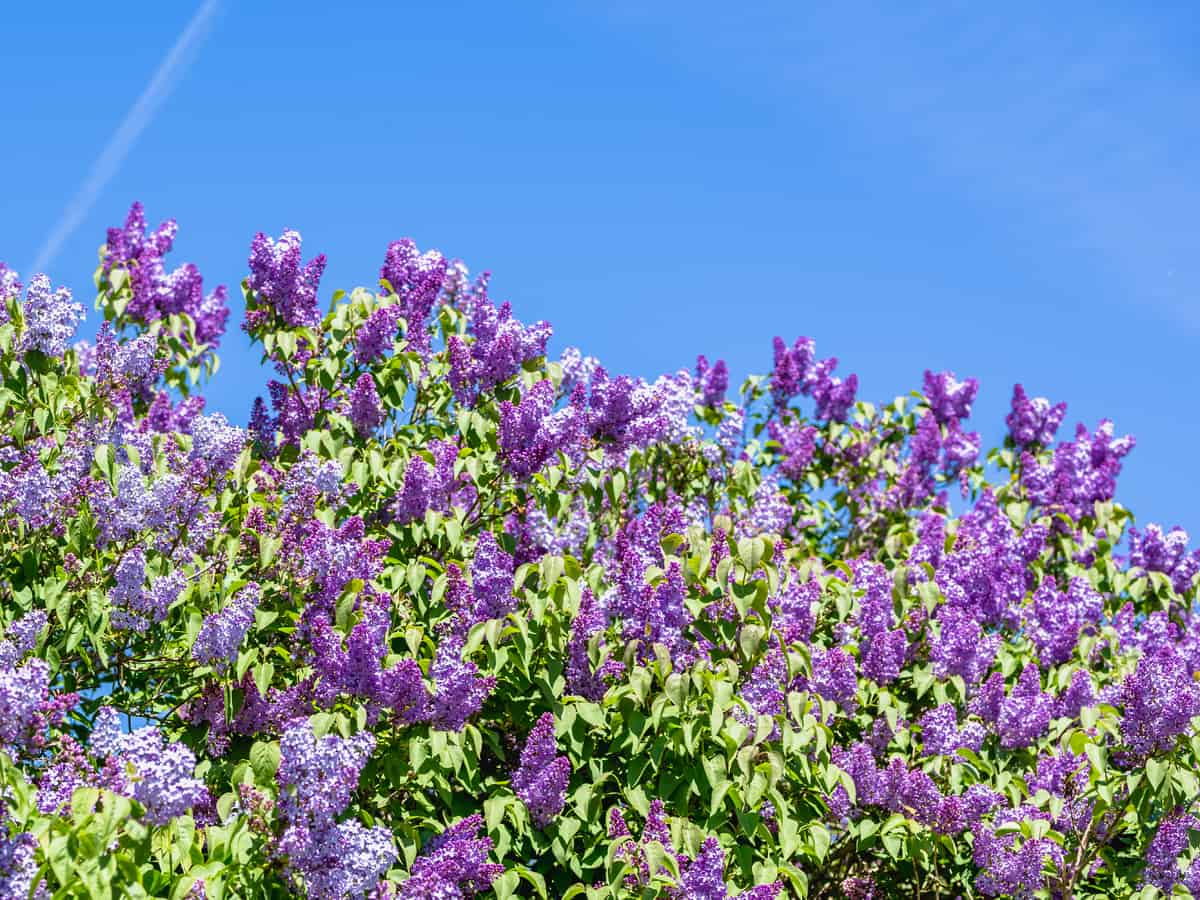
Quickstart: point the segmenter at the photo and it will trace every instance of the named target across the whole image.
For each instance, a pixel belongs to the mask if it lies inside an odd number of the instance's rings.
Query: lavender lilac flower
[[[225,672],[237,659],[239,649],[254,620],[254,614],[260,599],[259,585],[251,583],[243,588],[226,608],[205,618],[192,648],[192,657],[202,665],[212,665],[220,672]]]
[[[1011,410],[1006,419],[1011,439],[1018,447],[1045,446],[1051,444],[1066,413],[1066,403],[1059,403],[1053,406],[1043,397],[1029,398],[1021,384],[1015,384],[1013,391]]]
[[[373,378],[370,373],[363,373],[356,381],[350,393],[350,420],[357,434],[361,437],[369,436],[384,420],[384,410]]]
[[[428,842],[421,855],[413,863],[411,877],[401,885],[399,897],[403,900],[441,900],[445,898],[468,896],[487,890],[504,871],[504,866],[486,861],[494,843],[487,837],[479,838],[475,836],[483,823],[482,816],[476,814],[463,819]]]
[[[521,754],[519,767],[512,777],[513,789],[529,812],[534,827],[543,829],[562,811],[565,801],[566,788],[571,772],[571,764],[567,757],[557,755],[554,719],[552,713],[545,713],[539,719],[530,733]]]
[[[68,344],[84,314],[81,304],[73,302],[70,290],[64,287],[52,292],[51,282],[45,274],[36,274],[31,280],[22,309],[24,328],[20,345],[23,350],[36,350],[49,357],[62,357]]]
[[[320,318],[317,306],[317,293],[326,262],[324,254],[319,255],[306,263],[302,263],[302,238],[298,231],[287,230],[275,241],[260,231],[253,239],[249,261],[250,275],[247,284],[266,305],[264,309],[273,310],[287,327],[315,326]],[[247,311],[246,326],[250,331],[264,323],[259,309]]]
[[[123,782],[133,799],[143,805],[146,820],[152,824],[164,825],[189,810],[206,796],[206,790],[202,782],[195,778],[196,759],[192,752],[181,743],[165,741],[159,729],[147,726],[133,731],[121,739],[120,758],[123,769]]]

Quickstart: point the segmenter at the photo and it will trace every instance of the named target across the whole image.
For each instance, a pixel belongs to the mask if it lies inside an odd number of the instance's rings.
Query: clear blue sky
[[[1123,477],[1122,496],[1143,521],[1184,524],[1200,540],[1197,389],[1200,385],[1200,20],[1192,3],[959,5],[751,3],[224,3],[171,92],[47,268],[88,303],[96,247],[134,199],[144,200],[151,220],[174,215],[182,227],[172,260],[196,262],[210,283],[238,284],[254,231],[301,230],[307,251],[329,254],[324,290],[373,283],[387,242],[404,235],[494,272],[494,296],[511,300],[520,317],[554,322],[554,350],[575,343],[616,370],[649,376],[693,362],[696,352],[727,359],[737,375],[769,368],[771,336],[807,334],[861,378],[862,396],[884,400],[918,386],[925,367],[978,376],[983,385],[973,422],[989,440],[999,439],[1012,383],[1069,403],[1068,424],[1108,417],[1140,440]],[[16,4],[5,10],[0,258],[21,269],[35,259],[97,158],[199,6],[188,3]],[[262,377],[237,328],[237,308],[210,403],[242,422]]]

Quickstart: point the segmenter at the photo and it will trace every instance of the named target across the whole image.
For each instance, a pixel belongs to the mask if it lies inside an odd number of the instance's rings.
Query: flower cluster
[[[277,808],[285,829],[278,842],[278,852],[286,858],[288,869],[303,882],[312,900],[331,900],[335,898],[364,898],[397,856],[389,832],[378,826],[367,828],[354,819],[339,823],[336,818],[347,808],[364,765],[374,748],[374,739],[366,733],[345,740],[332,735],[316,738],[306,722],[293,722],[284,732],[280,741],[281,762],[276,778],[280,792]]]
[[[220,671],[226,671],[237,659],[238,652],[247,632],[253,623],[255,610],[258,606],[260,593],[258,584],[251,583],[241,590],[229,605],[220,611],[205,618],[192,648],[192,657],[202,665],[212,665]]]
[[[530,733],[520,758],[520,766],[513,775],[512,781],[514,790],[529,812],[535,827],[545,828],[563,808],[567,784],[571,771],[570,760],[564,756],[558,756],[554,733],[554,719],[552,713],[544,713]]]
[[[488,854],[494,845],[489,837],[479,838],[475,836],[482,824],[482,817],[476,814],[463,819],[429,841],[422,853],[413,864],[411,877],[401,886],[399,896],[405,900],[439,900],[444,897],[469,896],[486,890],[504,870],[503,866],[488,862]]]
[[[302,263],[302,238],[298,231],[286,230],[276,241],[260,231],[252,241],[249,261],[250,275],[247,282],[256,302],[253,306],[248,300],[244,329],[251,331],[264,326],[273,312],[287,327],[315,326],[319,320],[317,292],[326,262],[324,254],[319,255],[307,263]]]
[[[224,332],[229,313],[226,288],[220,285],[207,295],[203,291],[202,276],[193,264],[185,263],[168,274],[162,259],[172,248],[179,227],[173,219],[166,220],[148,235],[143,205],[136,201],[131,207],[123,228],[109,228],[107,243],[103,251],[102,270],[111,285],[118,271],[124,272],[131,288],[131,296],[123,314],[134,323],[151,323],[170,316],[185,315],[191,319],[196,343],[210,349],[215,348]]]

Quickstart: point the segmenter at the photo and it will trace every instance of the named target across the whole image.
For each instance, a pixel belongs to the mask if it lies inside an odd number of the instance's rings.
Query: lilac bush
[[[805,337],[763,341],[769,372],[734,386],[726,361],[708,358],[650,380],[611,371],[575,347],[547,360],[550,324],[525,322],[463,263],[404,238],[384,247],[375,283],[325,296],[325,260],[294,231],[253,236],[245,262],[243,331],[262,351],[263,374],[239,414],[206,411],[203,395],[230,312],[224,287],[207,291],[194,264],[166,265],[179,231],[171,219],[152,230],[139,204],[100,248],[95,327],[66,289],[0,265],[0,507],[5,514],[0,588],[0,897],[319,898],[577,897],[595,900],[821,897],[1149,897],[1200,890],[1200,617],[1200,550],[1182,527],[1136,522],[1120,502],[1119,475],[1136,442],[1111,423],[1068,423],[1067,408],[1013,385],[1006,421],[974,425],[971,412],[986,384],[948,372],[924,371],[910,394],[877,404],[860,397],[857,378]]]

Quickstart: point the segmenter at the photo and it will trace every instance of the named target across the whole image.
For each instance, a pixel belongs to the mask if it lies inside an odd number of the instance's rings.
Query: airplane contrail
[[[81,187],[64,210],[59,220],[39,251],[34,265],[25,270],[31,274],[42,271],[57,254],[65,242],[86,217],[94,204],[164,100],[168,97],[175,82],[206,35],[219,5],[219,0],[204,0],[165,56],[149,82],[94,163]]]

